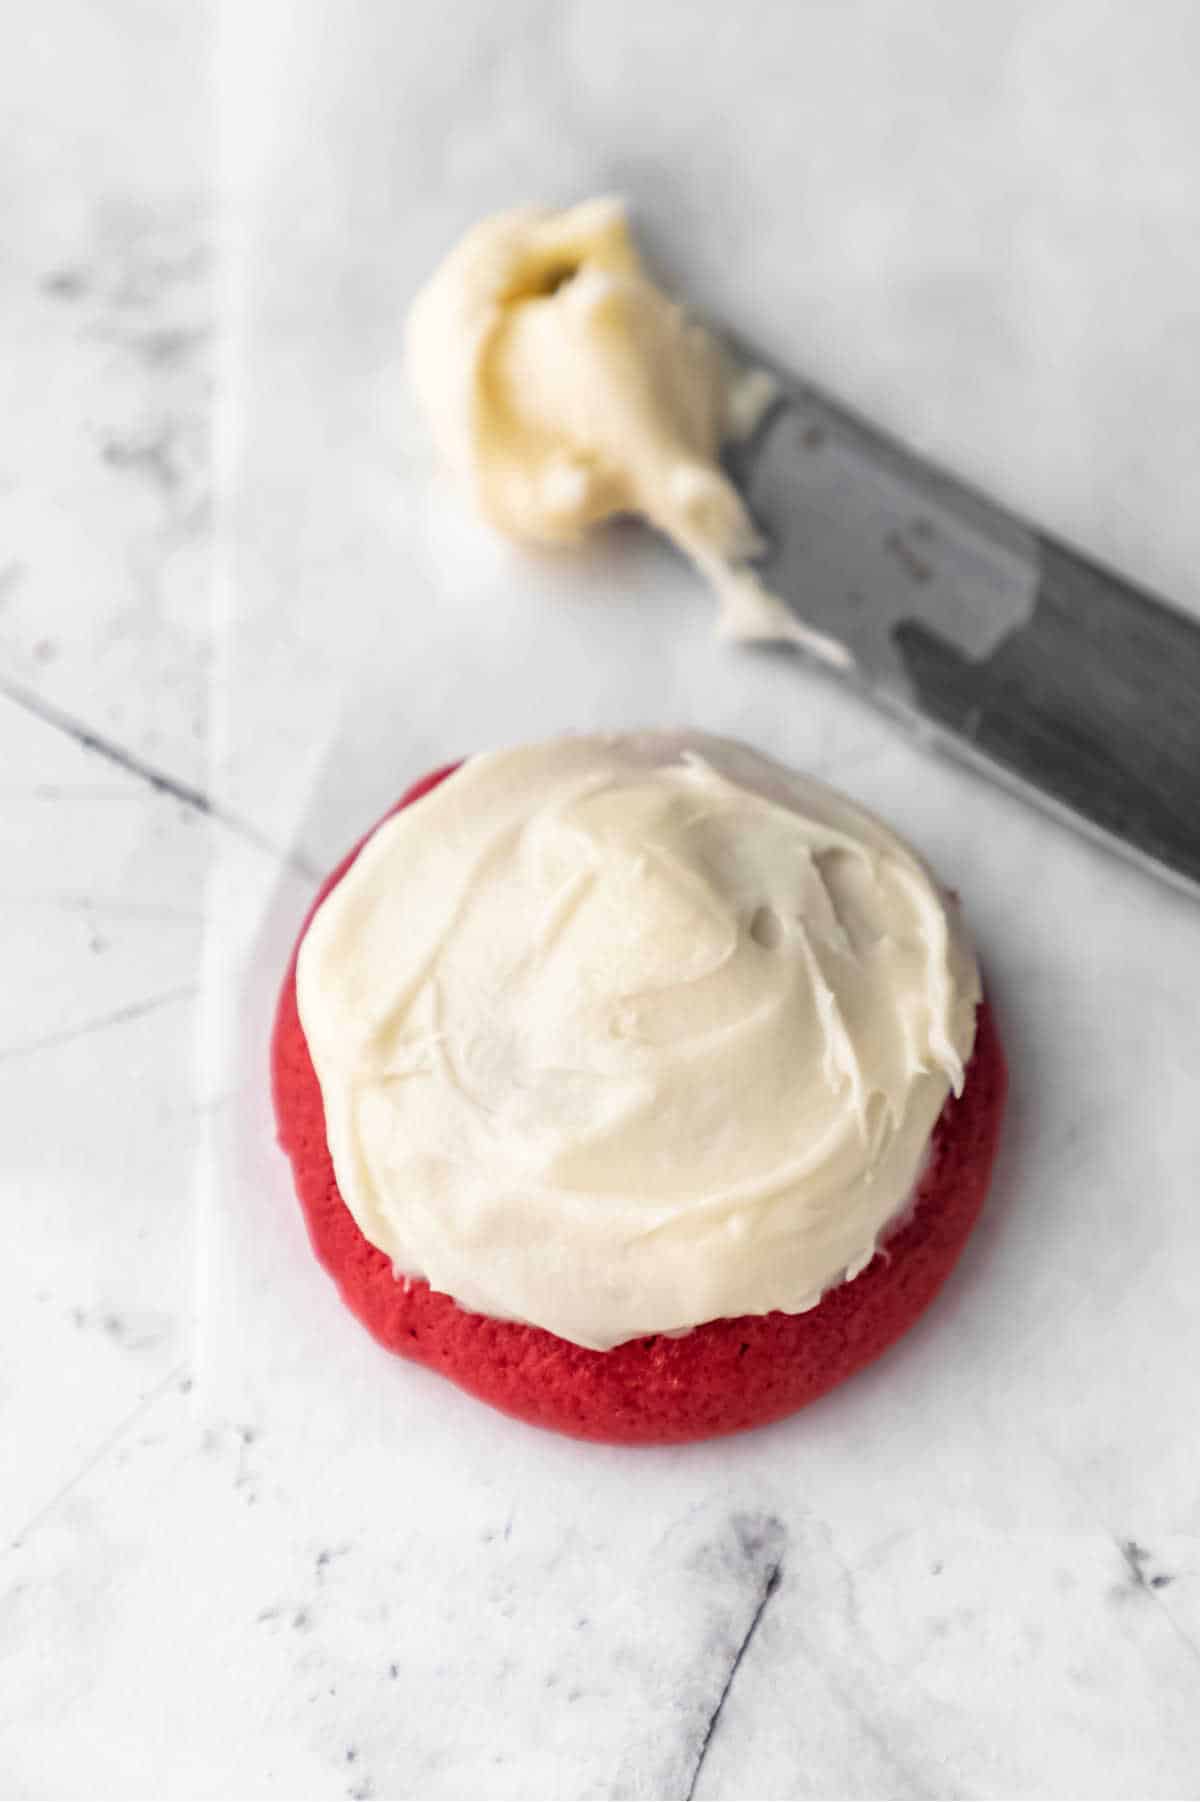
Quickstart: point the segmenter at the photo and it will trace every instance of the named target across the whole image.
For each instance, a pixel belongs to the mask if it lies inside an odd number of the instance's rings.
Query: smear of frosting
[[[650,279],[632,241],[621,201],[604,197],[559,212],[525,207],[484,220],[467,233],[412,303],[407,334],[409,372],[440,449],[491,524],[515,539],[558,545],[577,543],[586,530],[618,514],[640,513],[676,543],[705,575],[722,603],[718,629],[724,637],[797,641],[820,657],[843,665],[850,660],[842,645],[808,629],[760,583],[752,562],[764,548],[742,499],[718,463],[721,443],[753,432],[778,390],[767,372],[737,368],[712,335]]]
[[[682,1331],[716,1317],[806,1308],[869,1262],[880,1236],[907,1208],[946,1095],[959,1088],[973,1042],[979,975],[955,908],[919,859],[888,829],[838,794],[724,740],[658,735],[568,739],[480,756],[378,831],[314,918],[299,953],[299,1010],[322,1092],[338,1187],[364,1233],[405,1275],[421,1276],[474,1312],[534,1323],[580,1345],[604,1349],[640,1334]]]

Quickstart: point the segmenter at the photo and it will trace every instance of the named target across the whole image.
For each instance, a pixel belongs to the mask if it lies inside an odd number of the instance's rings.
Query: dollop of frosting
[[[738,492],[717,462],[721,442],[750,432],[773,396],[775,384],[764,372],[738,370],[711,335],[650,279],[632,242],[621,201],[603,197],[560,211],[524,207],[479,222],[453,249],[412,303],[406,333],[410,375],[443,456],[469,489],[485,519],[513,538],[557,545],[575,543],[588,528],[621,513],[642,513],[700,567],[722,600],[721,632],[733,637],[800,639],[819,650],[831,643],[807,632],[780,601],[763,590],[749,563],[764,548]]]
[[[536,1324],[583,1346],[604,1349],[639,1335],[680,1332],[717,1317],[804,1310],[869,1263],[882,1234],[908,1210],[934,1126],[972,1051],[980,978],[955,906],[911,849],[852,801],[726,740],[663,734],[569,738],[474,757],[426,797],[381,825],[315,916],[299,950],[299,1011],[323,1097],[328,1141],[340,1190],[366,1238],[390,1256],[397,1274],[423,1278],[473,1312]]]

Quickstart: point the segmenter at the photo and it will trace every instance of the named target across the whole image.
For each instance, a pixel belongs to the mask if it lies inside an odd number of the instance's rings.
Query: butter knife
[[[808,384],[772,369],[778,387],[750,436],[727,447],[725,460],[769,546],[759,574],[813,634],[809,653],[930,741],[1200,898],[1200,622],[1030,525],[933,466]]]

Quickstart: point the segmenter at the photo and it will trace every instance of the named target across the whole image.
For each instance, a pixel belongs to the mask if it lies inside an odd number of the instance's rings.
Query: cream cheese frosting
[[[710,580],[722,603],[719,631],[739,638],[797,639],[834,662],[848,662],[844,648],[805,627],[759,581],[750,562],[764,548],[740,496],[717,462],[721,442],[751,431],[774,394],[772,377],[736,368],[713,337],[650,279],[631,239],[622,202],[605,197],[559,211],[523,207],[484,220],[466,234],[414,300],[407,325],[407,359],[411,378],[442,454],[493,526],[516,539],[559,545],[576,543],[588,528],[621,513],[641,513],[678,545]]]
[[[574,737],[481,755],[380,827],[316,913],[300,948],[296,983],[300,1016],[323,1096],[328,1142],[340,1191],[365,1236],[391,1258],[398,1276],[421,1277],[473,1312],[538,1325],[583,1346],[604,1349],[642,1334],[679,1332],[718,1317],[809,1309],[830,1286],[857,1274],[910,1203],[946,1096],[960,1090],[973,1043],[980,977],[956,907],[912,849],[851,801],[736,744],[704,735]]]

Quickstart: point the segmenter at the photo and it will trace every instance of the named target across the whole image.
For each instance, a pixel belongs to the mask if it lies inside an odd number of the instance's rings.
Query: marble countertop
[[[1193,904],[914,745],[816,673],[714,643],[706,599],[665,548],[621,530],[571,566],[502,551],[437,487],[395,371],[396,321],[417,280],[464,223],[496,204],[620,189],[655,259],[710,311],[1046,525],[1200,612],[1199,251],[1193,227],[1200,19],[1190,5],[938,4],[383,5],[46,0],[0,21],[0,716],[4,1023],[0,1059],[11,1246],[0,1276],[0,1794],[27,1797],[1186,1797],[1200,1784],[1200,1209],[1200,915]],[[846,787],[909,831],[966,897],[1013,1063],[1011,1121],[990,1207],[943,1299],[885,1361],[792,1421],[734,1442],[646,1453],[580,1446],[512,1424],[371,1344],[312,1261],[271,1135],[263,1057],[274,987],[317,876],[415,773],[458,752],[564,727],[659,721],[730,731]]]

